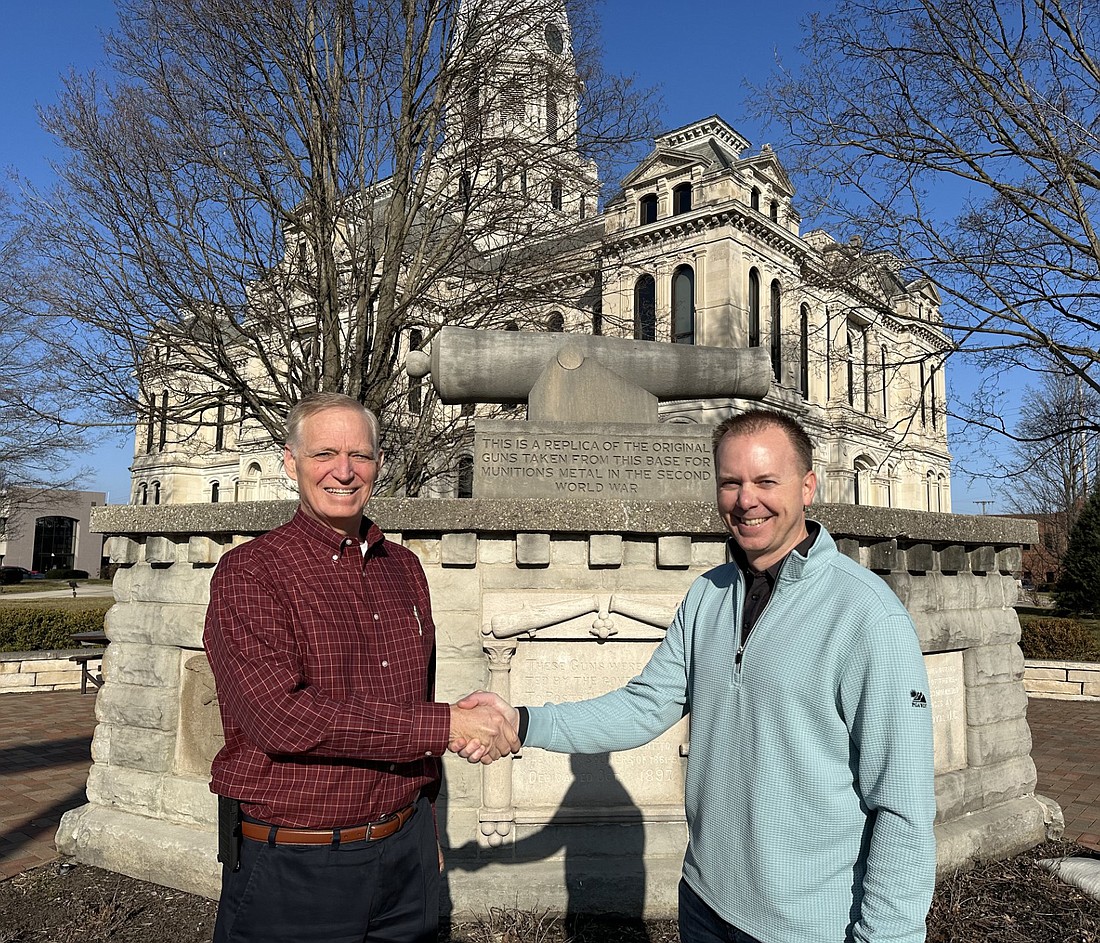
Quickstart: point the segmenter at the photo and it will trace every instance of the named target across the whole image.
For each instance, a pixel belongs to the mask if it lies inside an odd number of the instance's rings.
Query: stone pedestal
[[[428,576],[439,634],[438,697],[449,702],[475,688],[488,688],[518,702],[572,699],[601,693],[635,675],[660,639],[679,600],[697,575],[725,560],[724,534],[711,502],[497,500],[403,501],[375,499],[368,510],[388,535],[418,553]],[[59,848],[83,862],[216,897],[215,802],[207,787],[209,762],[221,743],[215,694],[200,640],[210,575],[224,550],[289,519],[292,503],[104,508],[95,518],[119,567],[107,629],[109,639],[86,805],[65,815],[57,839]],[[1021,546],[1035,539],[1029,522],[823,505],[811,515],[830,529],[843,552],[883,575],[913,615],[928,662],[936,739],[938,865],[941,873],[980,857],[1005,856],[1042,841],[1057,811],[1036,796],[1014,601]],[[488,907],[672,915],[686,837],[682,801],[687,725],[680,725],[643,749],[611,755],[572,758],[529,749],[517,758],[482,768],[448,756],[440,812],[450,904],[455,912],[484,912]]]

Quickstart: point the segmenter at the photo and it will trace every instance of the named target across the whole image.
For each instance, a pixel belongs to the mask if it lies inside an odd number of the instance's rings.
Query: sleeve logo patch
[[[927,708],[928,705],[926,696],[923,692],[911,689],[910,694],[912,705],[919,708]]]

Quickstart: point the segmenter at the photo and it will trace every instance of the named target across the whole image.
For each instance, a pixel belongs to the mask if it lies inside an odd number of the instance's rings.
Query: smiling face
[[[758,571],[762,571],[781,559],[807,535],[804,509],[811,504],[816,488],[816,477],[813,471],[805,469],[785,431],[777,426],[767,426],[757,431],[725,436],[716,449],[717,502],[720,516],[733,538],[745,553],[751,566]]]
[[[381,462],[370,424],[365,416],[353,409],[334,407],[310,415],[302,420],[294,451],[288,446],[284,451],[284,464],[287,474],[298,484],[301,509],[308,515],[339,532],[358,539],[363,510],[370,498]]]

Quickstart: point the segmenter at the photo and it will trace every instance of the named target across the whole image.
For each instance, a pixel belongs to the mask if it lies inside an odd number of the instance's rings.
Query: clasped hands
[[[489,764],[503,756],[519,752],[521,744],[518,737],[519,712],[497,695],[483,691],[475,691],[451,706],[451,725],[448,749],[467,759],[471,763]]]

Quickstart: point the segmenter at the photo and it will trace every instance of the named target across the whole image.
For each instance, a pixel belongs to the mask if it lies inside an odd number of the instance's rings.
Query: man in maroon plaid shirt
[[[441,859],[437,844],[433,805],[440,786],[440,756],[452,743],[491,742],[488,761],[519,749],[513,727],[491,707],[468,710],[433,701],[435,632],[425,574],[413,552],[389,541],[363,513],[381,465],[376,417],[349,396],[316,393],[303,399],[288,415],[285,469],[299,487],[300,506],[290,523],[226,553],[213,576],[204,639],[217,687],[226,743],[213,761],[211,789],[218,794],[226,832],[238,807],[240,844],[222,844],[222,888],[215,943],[246,941],[434,943],[437,934]]]

